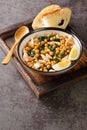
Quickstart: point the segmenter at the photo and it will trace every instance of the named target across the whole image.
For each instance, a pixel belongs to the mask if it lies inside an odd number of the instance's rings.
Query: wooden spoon
[[[24,26],[20,27],[20,28],[16,30],[14,37],[15,38],[15,42],[10,50],[7,55],[2,62],[2,64],[6,65],[7,64],[8,64],[10,60],[16,46],[22,37],[29,32],[29,30],[27,26]]]

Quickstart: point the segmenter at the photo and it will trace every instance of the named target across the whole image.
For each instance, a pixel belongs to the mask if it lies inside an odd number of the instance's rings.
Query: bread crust
[[[38,14],[34,19],[32,25],[33,29],[34,29],[38,28],[36,23],[40,23],[41,19],[45,16],[56,12],[61,10],[61,7],[59,5],[53,4],[51,5],[50,5],[41,10],[40,14],[39,12]]]
[[[66,27],[68,24],[70,20],[71,16],[71,12],[70,8],[62,8],[58,5],[54,4],[52,5],[51,5],[47,7],[44,8],[34,19],[32,25],[33,29],[38,29],[36,28],[44,27],[44,24],[42,20],[44,19],[42,18],[45,18],[49,16],[53,17],[53,15],[56,15],[58,17],[58,21],[57,19],[58,23],[59,25],[59,22],[63,19],[64,20],[64,24],[60,26],[56,25],[56,27],[60,28],[64,28],[62,29],[66,28]]]

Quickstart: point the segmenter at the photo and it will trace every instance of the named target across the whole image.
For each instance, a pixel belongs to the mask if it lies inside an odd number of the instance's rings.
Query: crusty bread
[[[34,19],[32,25],[33,29],[35,29],[45,27],[56,27],[65,29],[69,23],[71,15],[71,10],[68,8],[64,8],[60,9],[62,8],[58,5],[54,5],[56,4],[52,5],[51,5],[43,9]]]

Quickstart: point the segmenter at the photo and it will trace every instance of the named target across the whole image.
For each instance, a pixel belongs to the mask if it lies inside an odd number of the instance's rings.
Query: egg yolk
[[[64,61],[58,63],[58,65],[62,68],[66,67],[68,65],[69,61],[68,60],[64,60]]]
[[[75,58],[77,55],[77,50],[75,49],[73,49],[71,54],[70,57]]]

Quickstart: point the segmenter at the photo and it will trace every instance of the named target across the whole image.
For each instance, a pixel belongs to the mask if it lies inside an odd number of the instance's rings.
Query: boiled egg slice
[[[73,61],[71,60],[77,60],[80,54],[80,48],[76,45],[74,44],[70,52],[69,56],[69,60]]]
[[[68,59],[66,59],[52,66],[53,69],[59,71],[67,68],[71,65],[71,61]]]

